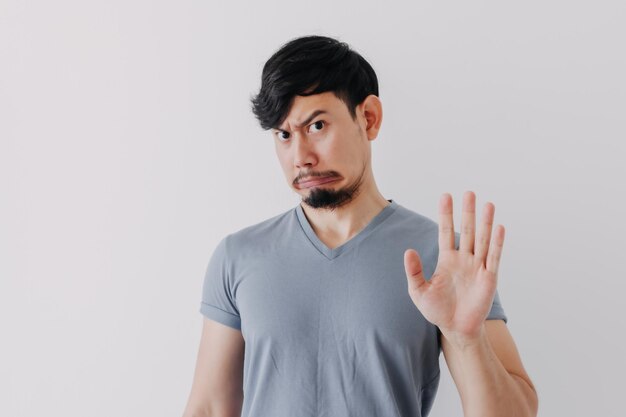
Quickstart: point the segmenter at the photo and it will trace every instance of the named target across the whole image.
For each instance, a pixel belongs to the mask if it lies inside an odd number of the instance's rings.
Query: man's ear
[[[369,141],[370,140],[374,140],[377,136],[381,126],[383,113],[382,110],[382,103],[379,97],[373,94],[369,94],[359,106],[360,112],[362,114],[365,121],[365,130]]]

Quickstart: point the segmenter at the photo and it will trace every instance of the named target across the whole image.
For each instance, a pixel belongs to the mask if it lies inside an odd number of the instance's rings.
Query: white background
[[[374,173],[381,192],[406,207],[437,220],[437,201],[443,192],[453,193],[456,225],[460,222],[460,202],[464,190],[476,191],[479,208],[488,200],[496,204],[496,221],[507,228],[498,290],[524,363],[540,394],[540,416],[623,416],[624,360],[624,213],[626,74],[626,5],[620,1],[475,1],[402,3],[353,1],[344,3],[276,1],[224,4],[196,1],[1,1],[0,8],[0,411],[1,416],[182,416],[191,385],[202,321],[199,311],[202,280],[210,254],[222,236],[292,208],[300,200],[288,187],[277,160],[269,133],[259,129],[248,100],[259,89],[262,64],[280,45],[297,36],[315,34],[331,35],[350,44],[372,64],[378,75],[385,120],[373,146]],[[461,416],[460,402],[442,357],[443,378],[431,417]]]

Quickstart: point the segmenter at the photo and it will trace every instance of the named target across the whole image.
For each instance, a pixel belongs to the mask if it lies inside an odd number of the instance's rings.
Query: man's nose
[[[293,141],[294,147],[294,162],[295,166],[299,168],[305,165],[312,165],[316,163],[316,159],[313,147],[309,140],[306,136],[300,135],[294,135]]]

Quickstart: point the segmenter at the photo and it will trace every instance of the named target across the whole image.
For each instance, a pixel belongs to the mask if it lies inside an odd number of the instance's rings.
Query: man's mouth
[[[316,178],[312,178],[305,181],[298,182],[298,188],[302,189],[311,188],[311,187],[331,182],[336,181],[340,178],[334,177],[318,177]]]

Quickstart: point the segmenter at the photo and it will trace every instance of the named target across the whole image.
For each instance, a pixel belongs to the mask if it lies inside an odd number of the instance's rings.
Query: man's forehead
[[[278,130],[289,128],[287,127],[292,126],[297,128],[309,122],[313,118],[320,114],[328,114],[337,112],[337,106],[342,103],[332,92],[327,92],[310,96],[296,96],[288,114]]]

